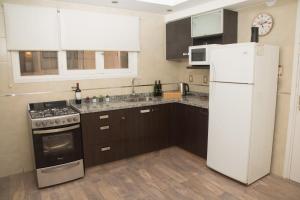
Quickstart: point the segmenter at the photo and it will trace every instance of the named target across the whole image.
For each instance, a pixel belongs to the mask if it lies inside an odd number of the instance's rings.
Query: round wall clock
[[[264,36],[268,34],[272,30],[273,24],[273,18],[270,14],[264,13],[260,13],[253,19],[252,26],[260,28],[259,29],[259,34],[260,36]]]

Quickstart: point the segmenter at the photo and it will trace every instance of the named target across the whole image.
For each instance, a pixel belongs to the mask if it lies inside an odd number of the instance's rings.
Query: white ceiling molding
[[[189,8],[175,12],[165,15],[165,22],[168,22],[173,21],[179,19],[185,18],[193,15],[205,12],[218,9],[232,6],[237,4],[244,3],[249,1],[251,0],[215,0],[205,3]]]
[[[189,1],[187,0],[136,0],[139,1],[149,3],[157,4],[162,5],[171,6],[175,6],[184,2]]]
[[[213,0],[117,0],[118,3],[112,3],[112,0],[52,0],[57,2],[78,3],[87,5],[91,5],[105,7],[110,7],[124,9],[146,12],[148,12],[162,14],[166,14],[170,12],[171,9],[174,12],[185,9],[200,5],[208,2]]]

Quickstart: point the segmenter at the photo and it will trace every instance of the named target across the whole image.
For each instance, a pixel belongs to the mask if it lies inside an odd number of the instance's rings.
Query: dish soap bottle
[[[76,83],[75,96],[75,103],[77,104],[81,104],[81,100],[82,102],[81,97],[81,91],[79,87],[79,83]]]

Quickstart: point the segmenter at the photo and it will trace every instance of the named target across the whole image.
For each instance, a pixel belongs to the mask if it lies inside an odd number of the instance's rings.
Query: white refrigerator
[[[269,174],[270,170],[274,128],[278,73],[279,51],[279,47],[270,45],[251,43],[237,43],[239,44],[222,45],[214,48],[211,53],[210,82],[208,147],[207,160],[207,166],[216,171],[245,184],[250,184],[262,177]]]

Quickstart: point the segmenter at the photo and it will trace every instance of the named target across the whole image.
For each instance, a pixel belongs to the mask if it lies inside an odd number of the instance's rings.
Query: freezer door
[[[254,70],[255,48],[255,44],[251,43],[247,43],[245,44],[227,45],[216,47],[212,50],[211,54],[210,81],[226,82],[241,83],[254,83]]]
[[[251,126],[251,113],[252,85],[244,84],[218,83],[211,83],[210,87],[209,116],[208,150],[207,159],[207,165],[211,168],[225,175],[244,183],[247,183],[247,177],[249,153]]]

